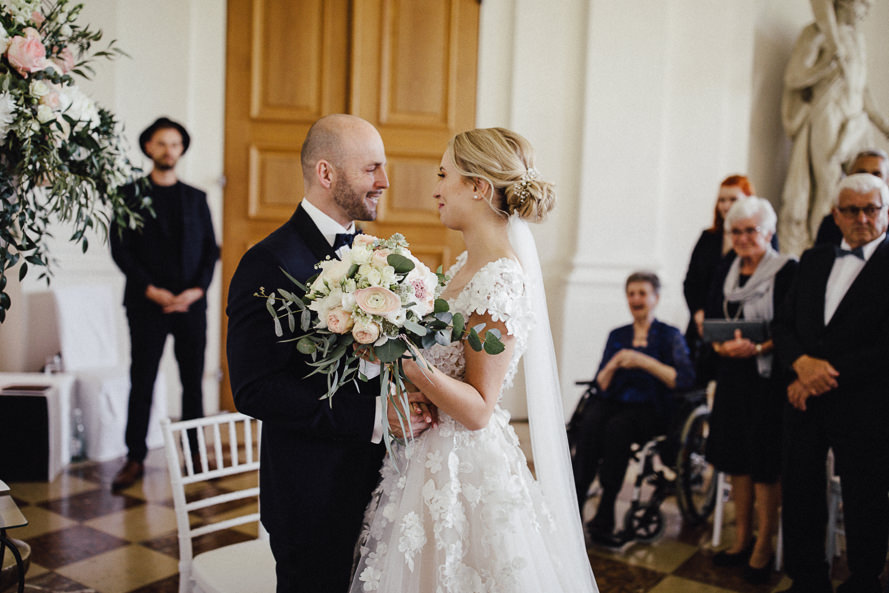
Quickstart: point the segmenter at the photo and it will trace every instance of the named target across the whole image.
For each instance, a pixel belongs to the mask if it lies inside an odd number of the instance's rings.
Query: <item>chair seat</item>
[[[275,593],[276,587],[275,561],[267,540],[256,539],[205,552],[195,557],[193,561],[192,577],[202,593]]]

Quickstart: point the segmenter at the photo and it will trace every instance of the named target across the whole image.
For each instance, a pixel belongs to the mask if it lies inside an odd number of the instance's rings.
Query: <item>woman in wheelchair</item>
[[[598,385],[598,395],[588,403],[577,430],[573,469],[578,498],[582,512],[588,489],[598,473],[602,493],[596,513],[588,527],[592,541],[609,545],[614,543],[615,502],[623,483],[633,443],[643,443],[656,435],[665,433],[671,415],[672,391],[689,389],[694,381],[694,372],[685,341],[680,330],[655,319],[654,311],[659,299],[660,281],[654,273],[637,272],[630,275],[626,282],[627,303],[634,323],[614,329],[609,335],[595,380]]]
[[[772,342],[764,330],[744,337],[740,329],[733,329],[734,337],[729,339],[708,336],[706,321],[703,330],[705,340],[713,340],[712,347],[718,357],[716,387],[706,452],[707,459],[720,471],[730,475],[736,515],[736,536],[732,545],[714,556],[714,563],[719,566],[745,566],[744,578],[752,583],[764,583],[769,579],[772,552],[772,536],[777,528],[780,487],[782,416],[785,397],[780,365],[772,363]],[[754,196],[736,202],[728,212],[725,223],[733,244],[733,250],[717,268],[706,307],[707,319],[757,321],[765,329],[789,289],[796,270],[796,261],[776,253],[769,244],[777,222],[775,212],[766,200]],[[759,539],[753,537],[754,506],[758,521]]]

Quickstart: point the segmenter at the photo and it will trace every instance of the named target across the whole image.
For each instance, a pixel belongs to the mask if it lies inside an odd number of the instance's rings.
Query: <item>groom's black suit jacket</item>
[[[231,385],[237,410],[263,421],[260,480],[262,522],[271,535],[277,562],[300,562],[300,566],[288,568],[312,591],[347,590],[353,548],[359,534],[363,513],[378,479],[384,446],[371,444],[378,383],[361,384],[361,394],[351,386],[341,388],[331,402],[318,399],[328,391],[324,375],[305,376],[313,369],[305,365],[309,358],[298,353],[293,342],[283,343],[277,338],[264,299],[253,295],[263,286],[267,294],[279,288],[300,292],[283,274],[282,269],[303,283],[316,272],[313,264],[335,253],[301,205],[290,220],[248,251],[241,260],[229,287],[227,353]],[[282,545],[290,548],[283,557]]]
[[[805,252],[801,259],[796,280],[773,324],[774,339],[777,353],[783,364],[790,365],[803,354],[826,360],[839,372],[838,388],[810,400],[807,405],[814,404],[834,426],[857,431],[880,427],[880,432],[887,432],[884,422],[889,420],[889,274],[889,236],[876,249],[848,290],[828,324],[824,323],[825,294],[828,280],[836,255],[834,245],[817,246]]]

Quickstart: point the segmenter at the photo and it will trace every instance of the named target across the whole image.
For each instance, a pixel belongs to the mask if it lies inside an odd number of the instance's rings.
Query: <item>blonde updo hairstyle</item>
[[[470,130],[456,135],[448,144],[448,152],[459,174],[473,181],[481,179],[487,182],[493,190],[483,197],[494,211],[504,216],[515,214],[531,222],[540,222],[553,207],[555,200],[554,185],[541,179],[534,166],[533,148],[524,137],[507,129],[496,127]]]

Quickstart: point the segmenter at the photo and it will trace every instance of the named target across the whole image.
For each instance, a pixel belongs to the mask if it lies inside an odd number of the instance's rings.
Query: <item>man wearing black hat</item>
[[[111,230],[110,240],[113,259],[126,276],[124,299],[131,338],[131,385],[126,433],[127,462],[114,478],[112,490],[127,488],[142,476],[147,452],[146,439],[154,385],[167,334],[173,334],[182,389],[182,419],[203,417],[202,384],[206,338],[206,295],[219,254],[205,193],[178,180],[175,171],[176,163],[189,147],[190,138],[183,125],[162,116],[145,130],[139,137],[141,150],[153,161],[153,168],[147,179],[147,193],[156,216],[146,215],[141,229],[122,228]],[[134,199],[137,193],[133,184],[124,188],[125,195]]]

